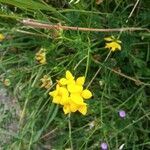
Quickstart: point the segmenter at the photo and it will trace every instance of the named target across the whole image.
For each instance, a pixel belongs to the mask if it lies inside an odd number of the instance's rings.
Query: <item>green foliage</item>
[[[105,33],[73,31],[69,30],[60,31],[44,29],[38,29],[24,25],[20,22],[24,19],[34,19],[40,22],[45,22],[48,24],[54,24],[61,23],[61,25],[94,28],[111,28],[134,27],[140,27],[149,28],[149,1],[140,1],[130,18],[129,15],[135,5],[135,1],[123,0],[105,0],[98,6],[94,0],[81,1],[77,4],[69,4],[67,0],[59,1],[35,0],[37,1],[7,0],[0,0],[0,33],[4,34],[6,38],[0,44],[0,75],[1,87],[4,86],[3,80],[7,78],[11,81],[11,85],[6,88],[17,100],[21,110],[19,117],[19,127],[18,132],[12,133],[12,139],[8,143],[3,145],[2,149],[23,150],[49,149],[64,150],[71,147],[71,141],[75,150],[95,150],[100,149],[100,142],[104,141],[108,143],[110,149],[118,149],[120,145],[125,144],[125,149],[142,150],[150,149],[149,127],[150,121],[150,115],[149,104],[150,94],[149,90],[150,84],[150,42],[149,44],[150,35],[148,31],[125,32],[109,32]],[[101,68],[100,72],[92,82],[89,87],[93,94],[92,100],[88,100],[88,113],[85,117],[78,114],[71,114],[71,118],[63,114],[62,109],[52,103],[52,99],[48,94],[56,84],[56,80],[63,76],[66,70],[71,70],[76,76],[85,75],[87,87],[99,68]],[[105,49],[104,37],[111,36],[119,37],[122,42],[122,50],[111,53],[106,62],[105,60],[110,50]],[[41,48],[45,48],[47,63],[44,65],[38,64],[35,59],[35,55]],[[40,88],[41,83],[40,79],[45,75],[50,75],[54,84],[48,90]],[[3,113],[0,123],[0,133],[8,135],[7,128],[5,131],[3,127],[5,119],[10,120],[9,112],[6,116],[0,104],[0,113]],[[118,111],[123,109],[127,112],[127,116],[123,119],[118,116]],[[68,123],[70,118],[71,124],[71,139],[69,136],[69,130]]]

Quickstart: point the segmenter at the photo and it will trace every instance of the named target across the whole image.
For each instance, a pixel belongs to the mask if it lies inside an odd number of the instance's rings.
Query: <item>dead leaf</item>
[[[99,5],[105,0],[96,0],[96,4]]]

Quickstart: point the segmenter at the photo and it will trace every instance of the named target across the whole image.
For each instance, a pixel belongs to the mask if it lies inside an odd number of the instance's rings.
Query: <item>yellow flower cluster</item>
[[[36,54],[35,59],[41,64],[46,64],[46,56],[45,49],[41,48]]]
[[[92,97],[92,93],[87,89],[83,89],[84,81],[85,83],[85,78],[84,76],[80,77],[75,80],[75,78],[71,73],[70,71],[66,71],[66,73],[65,78],[61,78],[61,79],[57,81],[58,83],[56,86],[56,90],[49,92],[49,95],[53,97],[53,103],[59,104],[63,106],[63,110],[65,114],[67,114],[73,112],[79,111],[81,114],[85,115],[87,112],[87,105],[84,101],[84,99],[88,99]]]
[[[107,41],[107,42],[105,46],[105,48],[107,48],[111,50],[113,52],[117,50],[121,50],[121,44],[120,46],[121,41],[117,39],[113,36],[109,37],[103,39],[106,41]]]
[[[0,33],[0,42],[4,40],[5,38],[5,36],[4,35]]]

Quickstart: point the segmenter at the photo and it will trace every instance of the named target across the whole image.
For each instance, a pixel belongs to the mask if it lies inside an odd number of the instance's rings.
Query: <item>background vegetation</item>
[[[1,149],[24,150],[50,149],[63,150],[71,147],[70,142],[72,141],[74,150],[95,150],[100,149],[100,143],[105,141],[108,145],[110,150],[117,150],[124,143],[124,149],[131,150],[146,150],[150,149],[150,108],[149,110],[150,96],[150,34],[148,31],[124,32],[93,32],[67,31],[40,29],[33,28],[22,24],[22,19],[34,19],[40,22],[45,22],[48,24],[56,24],[61,23],[61,25],[94,28],[112,28],[135,27],[149,28],[150,17],[149,0],[104,0],[98,5],[95,0],[80,0],[78,4],[70,3],[66,0],[0,0],[0,32],[5,35],[5,39],[1,42],[0,49],[0,84],[1,88],[6,88],[10,96],[16,99],[16,104],[20,106],[20,111],[14,118],[9,110],[5,111],[3,105],[0,105],[1,120],[0,121],[0,134],[4,136],[8,136],[12,137],[9,141],[0,143]],[[99,68],[101,68],[100,72],[92,82],[89,88],[93,94],[92,99],[88,101],[88,113],[85,117],[78,113],[71,114],[71,140],[69,137],[68,120],[68,116],[64,114],[61,108],[52,103],[52,99],[47,93],[53,89],[57,79],[63,77],[66,70],[70,70],[75,76],[86,75],[86,87],[94,76]],[[110,54],[108,60],[104,61],[110,51],[105,48],[104,37],[111,36],[119,37],[122,42],[122,50]],[[38,63],[35,59],[35,55],[41,48],[45,48],[47,63],[43,65]],[[40,88],[41,84],[40,80],[44,75],[48,75],[52,78],[53,84],[49,89]],[[18,123],[18,127],[17,131],[11,132],[7,130],[7,124],[15,119]],[[123,119],[118,116],[118,110],[126,110],[127,116]],[[8,87],[4,83],[5,78],[10,80],[10,84]]]

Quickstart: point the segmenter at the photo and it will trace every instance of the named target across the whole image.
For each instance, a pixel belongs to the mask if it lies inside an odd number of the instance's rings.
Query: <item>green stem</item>
[[[89,83],[86,88],[88,88],[96,77],[97,77],[98,73],[101,71],[102,67],[99,67],[99,68]],[[104,62],[106,62],[111,54],[111,50],[110,50],[105,59]]]
[[[69,113],[68,117],[69,117],[68,121],[69,133],[69,138],[71,150],[73,150],[73,146],[71,132],[71,113]]]

